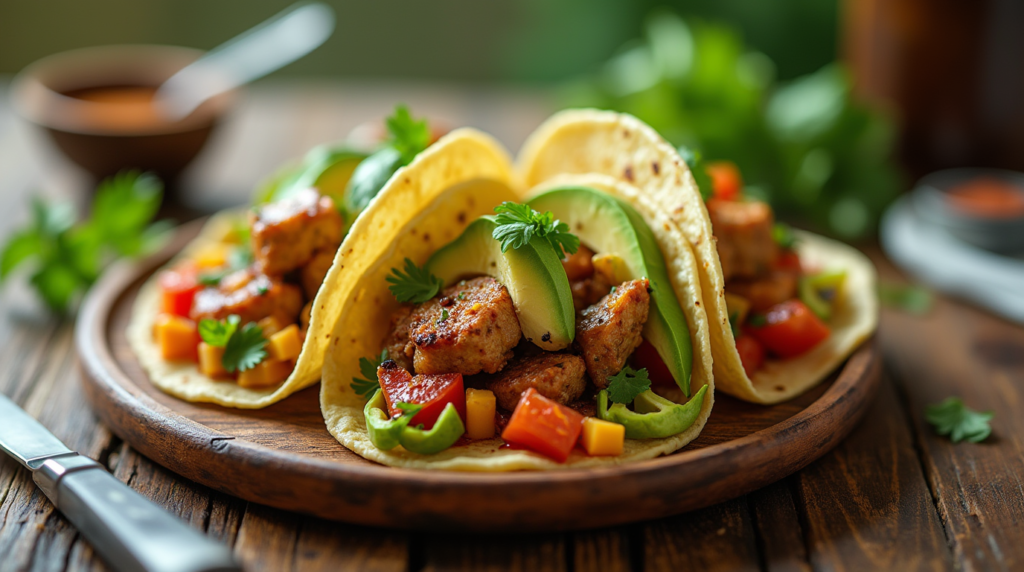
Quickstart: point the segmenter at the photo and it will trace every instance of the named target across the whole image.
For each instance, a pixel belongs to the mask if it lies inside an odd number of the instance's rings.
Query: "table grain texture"
[[[319,520],[241,501],[180,478],[141,456],[102,426],[87,406],[81,389],[70,321],[47,318],[17,281],[5,285],[0,298],[0,390],[36,417],[73,448],[99,461],[129,486],[212,537],[229,544],[250,570],[391,570],[654,571],[767,570],[1024,570],[1024,329],[961,302],[941,297],[924,317],[884,308],[879,335],[886,367],[880,392],[866,418],[840,446],[795,475],[743,497],[692,513],[636,525],[583,532],[526,536],[487,536],[405,533]],[[552,107],[541,93],[454,86],[307,82],[266,84],[255,87],[183,183],[192,201],[206,207],[243,201],[258,178],[317,143],[338,139],[363,120],[382,116],[397,101],[407,101],[416,112],[489,129],[514,150]],[[35,487],[29,474],[12,460],[0,457],[0,570],[106,570],[90,547]],[[38,191],[55,200],[81,200],[84,177],[54,155],[39,135],[16,119],[0,94],[0,238],[27,219],[29,197]],[[923,416],[925,406],[956,394],[975,409],[995,411],[992,437],[981,444],[954,444],[934,434]],[[876,249],[867,248],[884,280],[904,280]]]

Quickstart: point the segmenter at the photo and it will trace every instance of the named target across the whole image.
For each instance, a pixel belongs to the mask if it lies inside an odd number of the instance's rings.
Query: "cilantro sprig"
[[[977,412],[968,408],[959,397],[950,397],[940,403],[927,406],[925,417],[939,435],[949,435],[952,442],[957,443],[965,440],[974,443],[978,443],[986,439],[991,433],[990,421],[994,418],[994,412]]]
[[[772,226],[772,237],[774,242],[782,249],[790,250],[794,248],[798,240],[791,226],[785,223],[777,222]]]
[[[493,238],[501,242],[501,251],[506,252],[509,248],[518,249],[531,242],[534,238],[543,239],[550,243],[560,256],[564,252],[571,255],[579,249],[579,238],[570,233],[568,225],[555,219],[551,212],[539,213],[527,205],[506,201],[494,208],[496,227],[492,234]]]
[[[345,193],[345,205],[348,212],[355,213],[362,211],[379,192],[398,169],[412,162],[415,157],[430,145],[430,130],[426,120],[415,120],[405,105],[398,105],[391,116],[384,120],[389,136],[383,147],[362,161],[354,170]]]
[[[405,266],[404,271],[392,267],[391,273],[385,280],[392,285],[388,288],[398,301],[405,303],[413,303],[417,304],[425,302],[437,295],[444,285],[441,280],[423,268],[418,267],[411,259],[405,258]]]
[[[66,313],[83,292],[96,281],[104,267],[118,257],[136,257],[152,253],[163,244],[168,235],[168,223],[152,223],[162,199],[162,183],[152,174],[128,171],[103,180],[98,186],[91,206],[89,218],[78,221],[74,208],[68,203],[48,203],[40,199],[33,199],[31,224],[10,236],[0,252],[0,282],[20,267],[30,267],[29,280],[39,296],[51,311],[60,314]]]
[[[651,388],[651,383],[646,368],[635,370],[631,367],[627,365],[618,373],[613,376],[608,376],[609,384],[607,388],[609,397],[615,403],[629,404],[639,395]]]
[[[262,328],[255,323],[250,322],[239,328],[240,317],[236,315],[230,315],[226,320],[202,319],[198,328],[201,339],[206,343],[212,346],[224,348],[222,359],[222,365],[228,372],[245,371],[253,368],[265,359],[267,355],[265,348],[267,341],[263,334]]]
[[[359,359],[359,364],[360,372],[363,378],[354,377],[350,386],[356,394],[368,399],[376,389],[380,387],[377,371],[379,367],[388,357],[387,349],[383,349],[379,357],[363,357]]]

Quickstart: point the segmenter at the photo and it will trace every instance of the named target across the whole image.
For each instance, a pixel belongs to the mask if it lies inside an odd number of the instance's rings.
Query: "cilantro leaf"
[[[4,279],[20,264],[42,253],[45,243],[37,231],[30,229],[16,234],[9,239],[0,253],[0,280]]]
[[[700,152],[696,150],[682,146],[678,148],[679,155],[683,158],[692,174],[701,196],[705,202],[714,196],[714,189],[712,181],[705,168]]]
[[[608,377],[610,382],[607,388],[609,397],[613,402],[626,404],[630,403],[640,394],[649,389],[651,385],[646,368],[635,370],[629,366],[625,366],[620,372],[613,376]]]
[[[989,423],[994,416],[994,412],[977,412],[967,408],[961,399],[956,397],[950,397],[940,403],[927,406],[925,417],[939,435],[949,435],[952,442],[956,443],[966,440],[973,443],[978,443],[986,439],[992,433]]]
[[[403,166],[409,164],[417,155],[429,146],[431,133],[426,120],[414,120],[405,105],[398,105],[391,116],[386,119],[386,126],[390,136],[389,145],[400,153]]]
[[[233,314],[223,321],[206,318],[201,320],[198,326],[198,330],[202,341],[211,346],[220,347],[225,347],[230,339],[237,331],[240,320],[239,316]]]
[[[778,222],[773,225],[772,232],[772,236],[774,241],[780,248],[788,250],[793,249],[796,244],[797,239],[792,227],[785,223]]]
[[[376,389],[380,387],[377,372],[379,367],[388,357],[387,349],[383,349],[379,357],[367,358],[363,357],[359,359],[359,368],[363,378],[353,378],[352,382],[350,386],[357,394],[365,398],[369,398]]]
[[[438,278],[424,269],[420,268],[408,258],[405,258],[405,272],[392,268],[392,274],[385,279],[390,284],[389,289],[398,301],[418,304],[431,300],[443,287],[443,282]]]
[[[930,310],[934,300],[930,291],[923,287],[916,285],[902,285],[893,283],[881,282],[878,285],[878,293],[880,301],[883,305],[916,315],[924,315]]]
[[[570,233],[568,225],[555,219],[551,212],[539,213],[527,205],[506,201],[493,209],[497,214],[494,218],[497,225],[492,234],[493,238],[501,242],[501,251],[506,252],[509,248],[519,249],[535,238],[544,238],[560,256],[564,253],[573,254],[579,249],[579,238]]]
[[[240,329],[235,331],[227,340],[222,358],[222,363],[225,369],[230,372],[239,371],[245,371],[258,365],[267,355],[265,348],[267,341],[263,336],[262,329],[256,324],[250,322]]]

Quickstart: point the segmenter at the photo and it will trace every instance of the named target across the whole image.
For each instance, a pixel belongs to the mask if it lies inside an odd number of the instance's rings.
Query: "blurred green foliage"
[[[686,21],[668,10],[657,10],[647,19],[643,39],[625,45],[595,73],[565,87],[564,102],[571,106],[592,106],[629,112],[650,124],[674,144],[700,149],[706,160],[731,160],[741,168],[749,195],[770,201],[780,214],[849,240],[870,236],[884,207],[894,198],[900,186],[900,176],[890,158],[893,147],[894,128],[885,117],[852,101],[849,78],[841,66],[832,63],[812,73],[784,82],[777,81],[774,62],[764,54],[746,47],[735,27],[693,19]]]

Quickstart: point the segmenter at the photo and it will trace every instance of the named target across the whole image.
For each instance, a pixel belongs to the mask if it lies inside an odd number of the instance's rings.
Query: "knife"
[[[154,504],[117,479],[96,462],[69,449],[44,427],[5,396],[0,393],[0,448],[32,472],[34,482],[113,569],[125,572],[229,572],[242,570],[227,547],[208,538]]]

